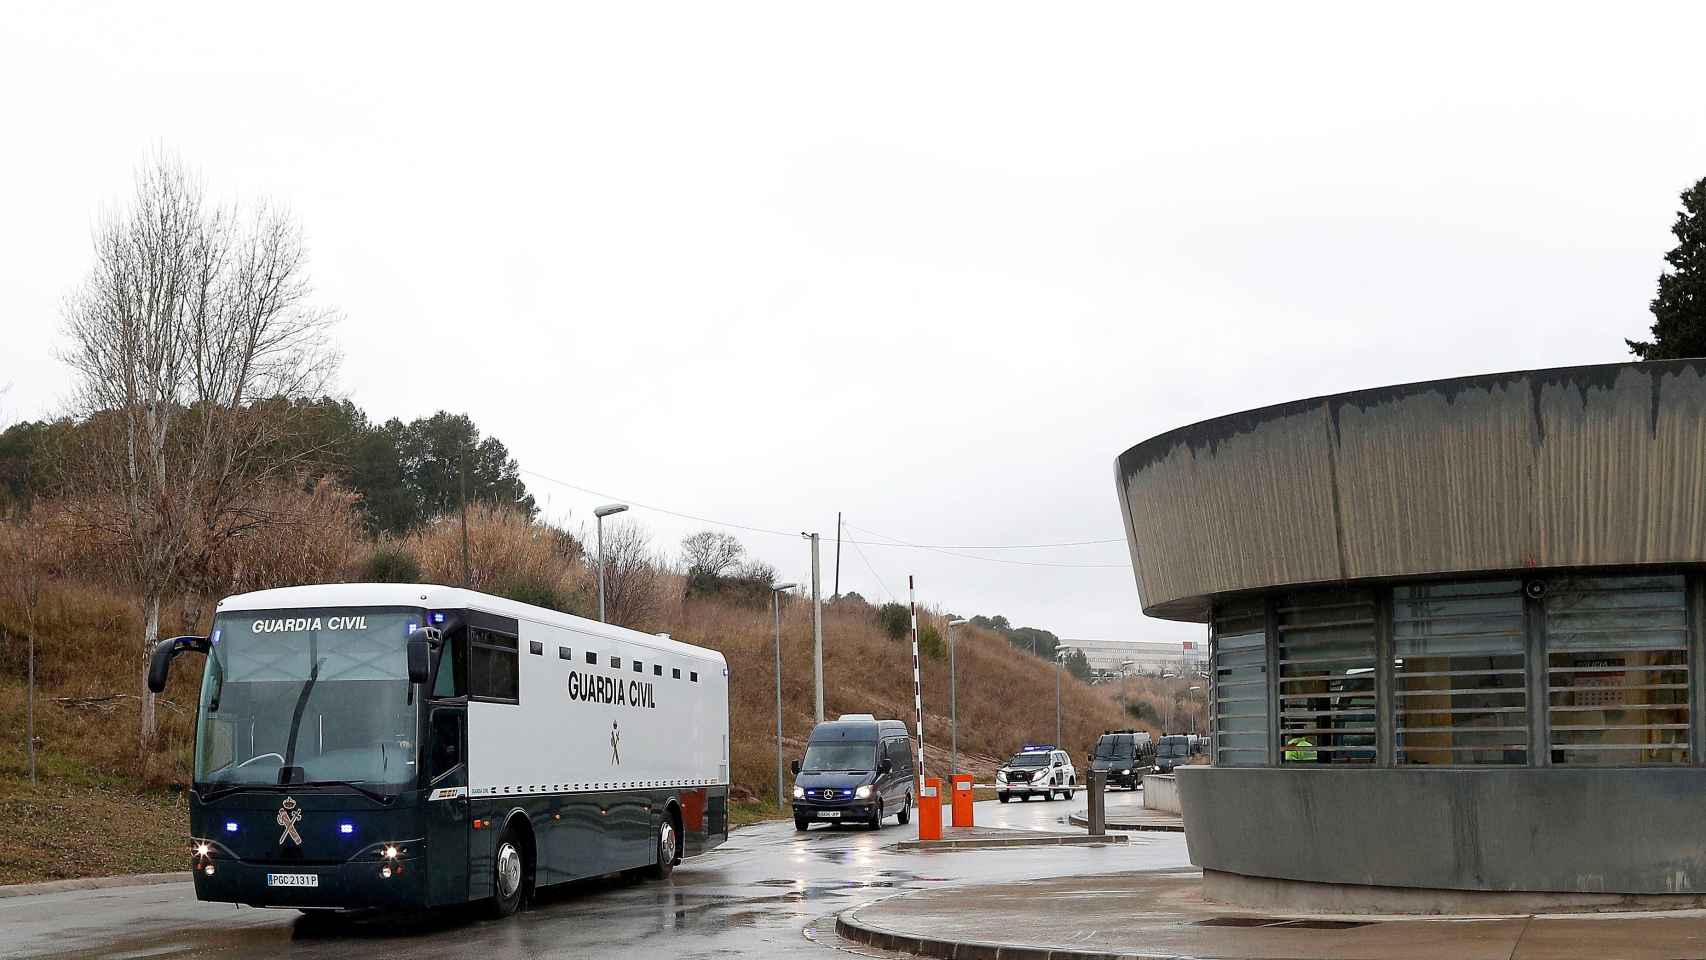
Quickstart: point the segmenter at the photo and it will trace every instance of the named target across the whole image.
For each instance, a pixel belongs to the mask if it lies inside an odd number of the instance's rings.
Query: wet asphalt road
[[[442,958],[493,960],[569,957],[840,957],[834,935],[806,928],[847,908],[900,892],[963,883],[1182,866],[1187,864],[1182,834],[1135,833],[1130,844],[1095,847],[1046,847],[948,852],[898,852],[887,847],[916,833],[916,826],[896,827],[891,818],[884,830],[815,827],[803,836],[785,822],[738,829],[723,848],[683,863],[668,882],[593,881],[545,891],[534,905],[507,921],[484,921],[466,911],[439,911],[427,916],[357,920],[300,916],[295,912],[198,903],[188,882],[0,899],[0,955],[129,958],[179,957]],[[978,825],[1073,832],[1063,818],[1080,803],[1034,800],[1027,803],[977,803]],[[1140,794],[1111,793],[1109,812],[1138,803]]]

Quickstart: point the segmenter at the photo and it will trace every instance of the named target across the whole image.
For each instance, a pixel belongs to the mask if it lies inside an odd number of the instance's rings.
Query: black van
[[[1165,735],[1159,740],[1156,757],[1156,768],[1158,773],[1165,774],[1171,773],[1178,766],[1186,764],[1193,752],[1190,735]]]
[[[836,823],[854,821],[879,830],[885,817],[894,814],[901,825],[909,822],[914,799],[915,771],[912,743],[901,720],[878,720],[867,714],[852,714],[816,725],[809,736],[805,757],[791,764],[795,779],[792,804],[797,831],[807,830],[813,821]]]
[[[1144,775],[1155,762],[1156,746],[1147,731],[1119,730],[1105,733],[1099,737],[1089,758],[1091,770],[1106,772],[1108,786],[1120,785],[1135,790]]]

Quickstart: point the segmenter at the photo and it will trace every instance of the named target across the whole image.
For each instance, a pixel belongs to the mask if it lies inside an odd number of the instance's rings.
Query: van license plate
[[[267,876],[267,886],[272,887],[295,887],[318,888],[318,876],[314,874],[269,874]]]
[[[819,818],[830,819],[839,819],[842,815],[842,811],[832,810],[827,810],[825,811],[819,811],[817,815]]]

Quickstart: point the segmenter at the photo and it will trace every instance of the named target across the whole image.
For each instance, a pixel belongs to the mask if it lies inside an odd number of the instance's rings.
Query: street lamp
[[[1127,715],[1126,696],[1128,669],[1134,665],[1134,661],[1128,659],[1119,661],[1120,673],[1120,690],[1119,699],[1123,723]]]
[[[605,563],[603,555],[602,528],[602,521],[604,517],[620,513],[629,509],[627,504],[608,504],[596,508],[594,511],[597,534],[597,557],[598,567],[597,590],[598,619],[602,622],[606,621],[605,606]]]
[[[1068,648],[1063,650],[1056,650],[1055,660],[1057,666],[1056,703],[1056,733],[1055,744],[1058,748],[1062,741],[1061,704],[1061,678],[1064,662],[1072,650]]]
[[[951,775],[959,772],[957,761],[957,703],[956,699],[957,679],[953,627],[967,623],[967,619],[950,619],[947,624],[947,635],[950,657],[950,716],[951,738]]]
[[[1190,714],[1190,732],[1194,737],[1195,711],[1194,704]],[[1201,692],[1203,687],[1194,685],[1187,688],[1187,692]]]
[[[771,586],[775,634],[775,669],[776,771],[776,793],[779,810],[785,808],[783,775],[781,684],[780,637],[780,621],[779,598],[781,593],[795,588],[798,584],[790,582]]]

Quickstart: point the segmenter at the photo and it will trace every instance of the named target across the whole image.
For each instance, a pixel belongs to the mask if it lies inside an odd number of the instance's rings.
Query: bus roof
[[[409,607],[433,610],[472,609],[636,644],[656,651],[696,657],[727,666],[721,652],[659,636],[466,589],[427,584],[361,583],[334,583],[269,589],[231,596],[221,600],[217,608],[220,613],[254,610],[275,610],[320,607]]]

